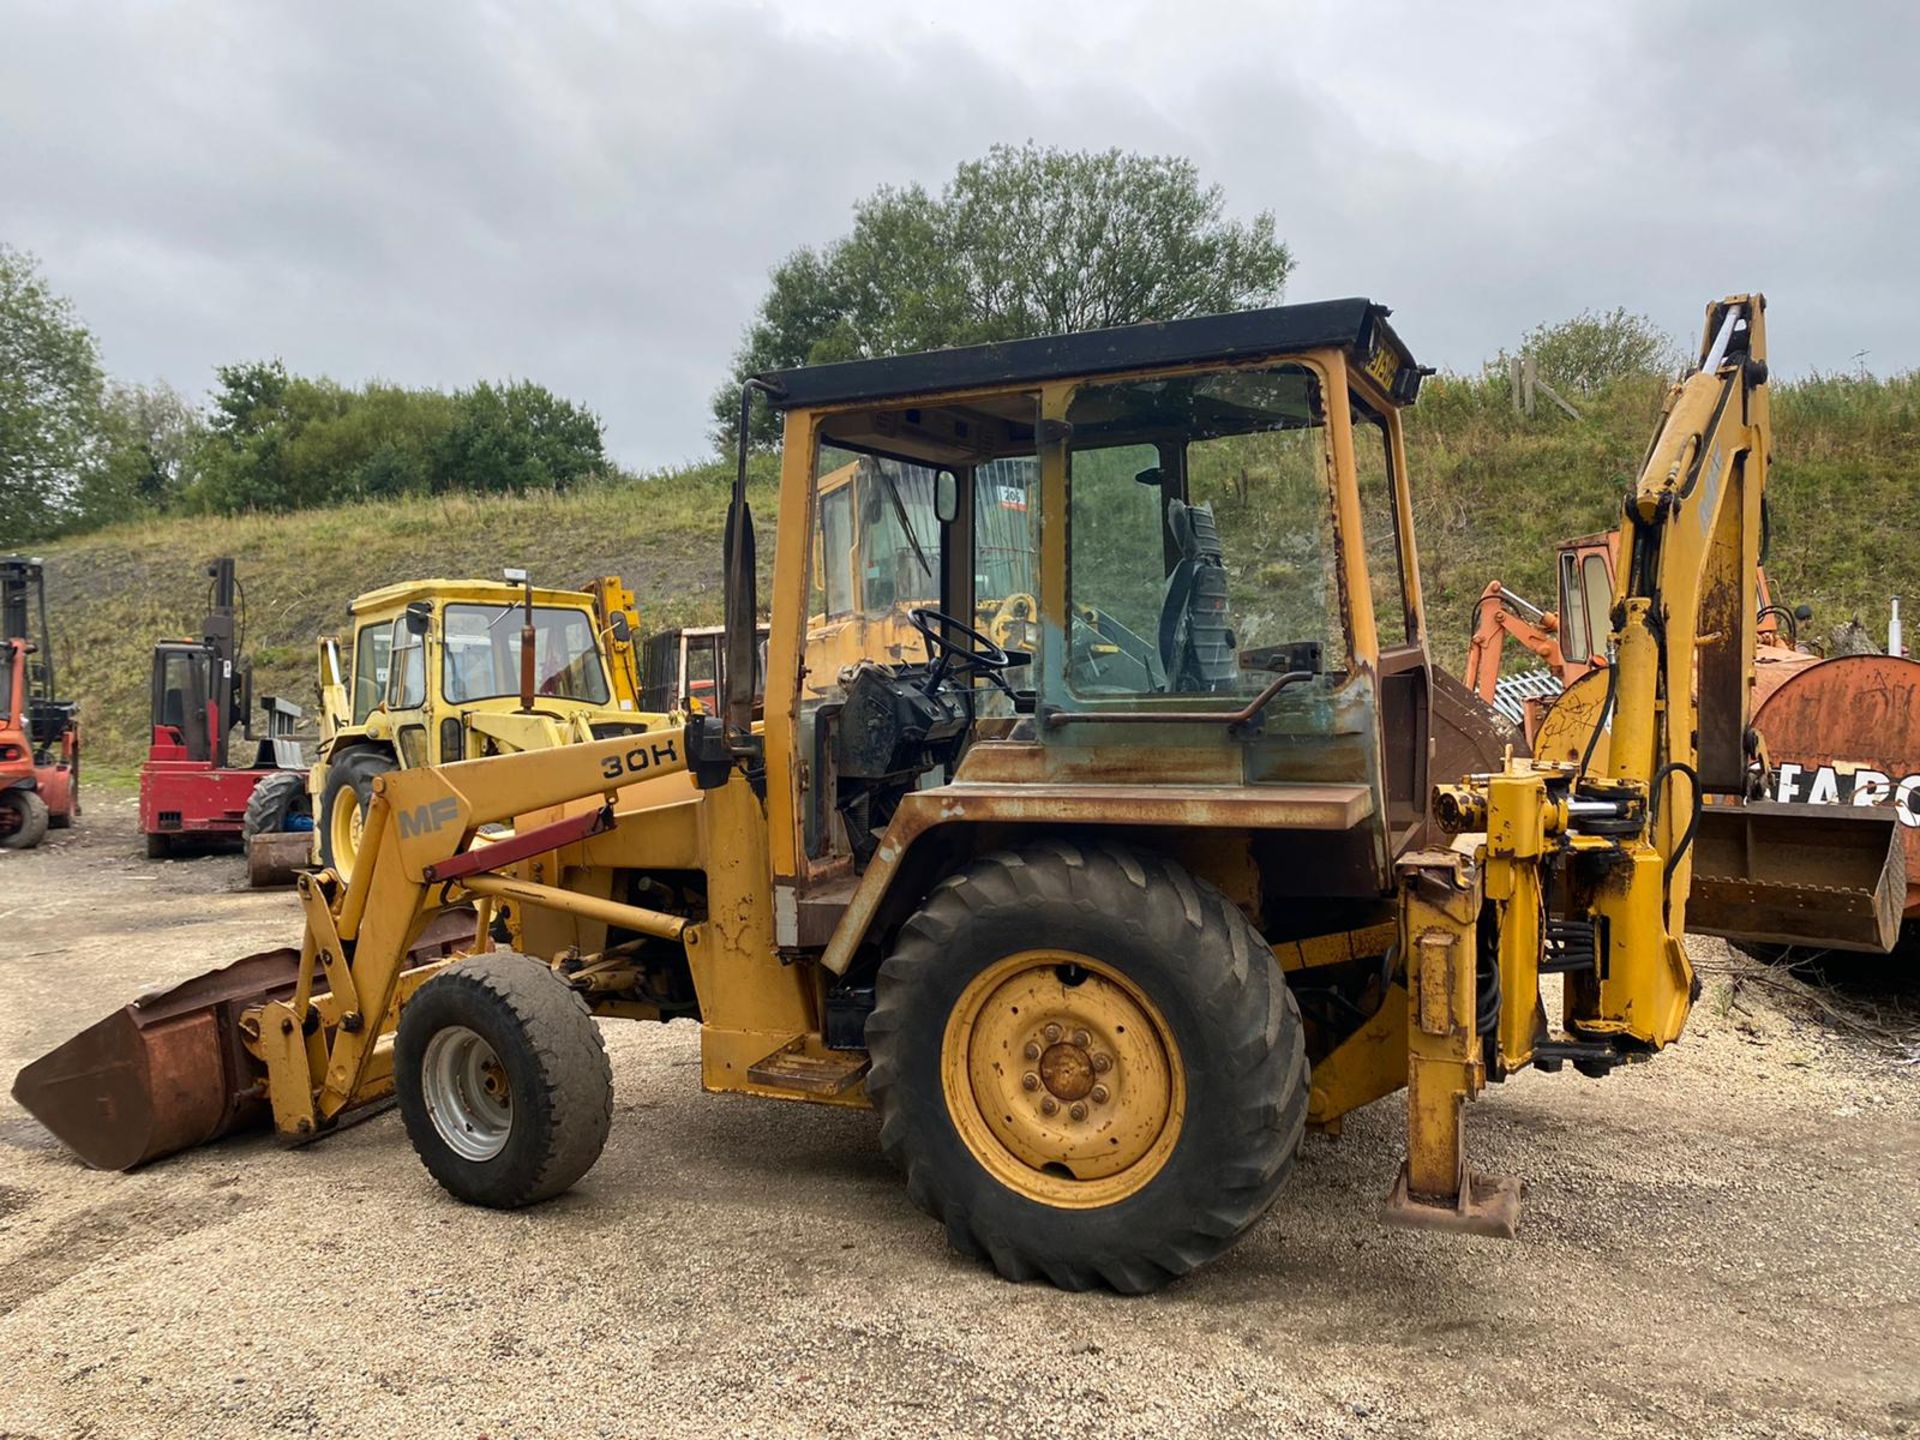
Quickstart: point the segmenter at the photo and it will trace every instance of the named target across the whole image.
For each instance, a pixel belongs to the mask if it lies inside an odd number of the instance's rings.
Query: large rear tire
[[[305,772],[291,770],[269,772],[253,787],[243,817],[242,838],[247,841],[260,834],[277,834],[290,830],[293,816],[310,814],[311,801],[308,797]]]
[[[32,790],[14,789],[0,794],[0,825],[0,848],[23,850],[34,848],[43,840],[49,827],[49,810],[43,799]]]
[[[1269,1208],[1304,1136],[1309,1080],[1301,1015],[1268,946],[1230,900],[1164,857],[1116,846],[1055,842],[989,855],[941,883],[904,928],[878,976],[877,1005],[865,1028],[873,1062],[867,1088],[881,1119],[883,1149],[904,1170],[912,1199],[946,1225],[951,1244],[1016,1281],[1043,1277],[1064,1288],[1149,1292],[1223,1252]]]
[[[515,952],[495,951],[458,962],[423,985],[402,1011],[394,1048],[394,1084],[408,1135],[428,1172],[456,1199],[501,1210],[527,1206],[562,1193],[590,1169],[607,1141],[612,1115],[612,1075],[600,1031],[582,999],[545,965]]]
[[[316,818],[321,866],[333,869],[344,881],[349,879],[362,839],[362,827],[371,802],[373,778],[398,768],[395,758],[382,750],[355,749],[329,763],[320,798],[320,813]]]

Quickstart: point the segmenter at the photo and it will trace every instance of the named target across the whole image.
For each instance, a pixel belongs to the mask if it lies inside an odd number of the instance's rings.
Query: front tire
[[[32,790],[15,789],[0,794],[0,848],[23,850],[34,848],[43,840],[49,827],[49,810],[44,800]]]
[[[612,1076],[600,1031],[582,999],[544,964],[512,951],[494,951],[458,962],[423,985],[403,1010],[395,1039],[393,1079],[408,1136],[427,1170],[450,1194],[467,1203],[502,1209],[518,1208],[551,1198],[573,1185],[597,1161],[611,1128]]]
[[[304,772],[292,770],[270,772],[257,782],[250,795],[243,817],[242,838],[248,840],[259,834],[276,834],[290,830],[292,816],[311,813]]]
[[[321,867],[333,869],[343,881],[350,880],[355,859],[363,842],[362,828],[371,802],[373,779],[398,768],[394,757],[380,750],[355,749],[329,763],[321,794],[320,813],[316,820]]]
[[[882,1120],[882,1147],[903,1170],[914,1202],[945,1223],[951,1243],[1015,1281],[1043,1277],[1066,1289],[1153,1290],[1223,1252],[1268,1209],[1304,1135],[1309,1080],[1301,1015],[1268,946],[1230,900],[1168,859],[1117,846],[1057,842],[989,855],[939,885],[904,928],[878,976],[876,1005],[865,1030],[873,1061],[867,1089]]]

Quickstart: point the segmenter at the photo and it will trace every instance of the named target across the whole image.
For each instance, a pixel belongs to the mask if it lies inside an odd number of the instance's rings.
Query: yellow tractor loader
[[[346,656],[331,636],[319,642],[322,737],[308,781],[314,818],[314,863],[351,875],[376,778],[389,772],[614,736],[641,734],[668,724],[667,715],[640,711],[633,597],[616,576],[599,579],[585,592],[536,588],[523,571],[509,571],[507,583],[438,579],[399,583],[361,595],[351,605],[352,629]]]
[[[676,729],[391,771],[374,777],[358,865],[302,877],[303,943],[129,1006],[20,1073],[15,1097],[93,1164],[134,1165],[269,1115],[285,1140],[310,1140],[392,1093],[428,1171],[463,1201],[512,1208],[558,1194],[588,1172],[610,1131],[613,1081],[594,1017],[697,1018],[706,1090],[877,1110],[881,1145],[955,1246],[1013,1278],[1146,1292],[1221,1253],[1273,1204],[1308,1126],[1336,1133],[1345,1114],[1405,1087],[1408,1149],[1387,1212],[1402,1222],[1511,1235],[1520,1185],[1469,1168],[1465,1101],[1527,1068],[1602,1076],[1678,1040],[1697,988],[1684,946],[1692,844],[1709,793],[1751,827],[1767,824],[1744,727],[1699,724],[1693,680],[1741,699],[1754,645],[1751,587],[1769,442],[1762,300],[1738,295],[1711,307],[1697,369],[1675,388],[1626,507],[1629,552],[1612,605],[1612,739],[1606,766],[1515,762],[1469,777],[1431,774],[1431,686],[1401,423],[1424,374],[1373,302],[1345,300],[765,375],[748,383],[785,422],[765,669],[756,664],[755,538],[742,465],[726,523],[725,703]],[[867,455],[882,486],[925,485],[928,515],[883,500],[937,578],[938,602],[911,610],[923,651],[823,665],[812,620],[827,608],[822,479]],[[1020,533],[1035,581],[1031,643],[1017,651],[975,627],[990,475],[1013,460],[1037,476]],[[1891,863],[1892,821],[1863,811],[1860,826],[1826,838],[1871,874]],[[1563,987],[1557,1027],[1542,1004],[1543,975]],[[1424,849],[1431,820],[1451,842]]]

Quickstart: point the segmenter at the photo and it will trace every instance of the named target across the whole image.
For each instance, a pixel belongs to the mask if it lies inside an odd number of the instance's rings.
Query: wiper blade
[[[918,562],[929,578],[934,577],[934,571],[920,544],[895,481],[885,468],[884,463],[876,460],[874,466],[881,478],[891,501],[897,518]]]

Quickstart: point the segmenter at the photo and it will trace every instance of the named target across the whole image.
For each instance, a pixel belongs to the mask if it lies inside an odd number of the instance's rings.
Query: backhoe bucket
[[[300,950],[284,948],[255,954],[171,988],[140,997],[19,1071],[11,1091],[15,1100],[91,1167],[127,1170],[268,1120],[264,1065],[245,1048],[239,1020],[250,1008],[294,994]],[[412,964],[423,963],[473,939],[472,913],[453,910],[436,917],[412,949]]]
[[[1882,953],[1890,951],[1898,938],[1906,890],[1905,852],[1894,812],[1889,808],[1751,802],[1703,807],[1693,850],[1693,876],[1686,912],[1689,929],[1738,941]]]

